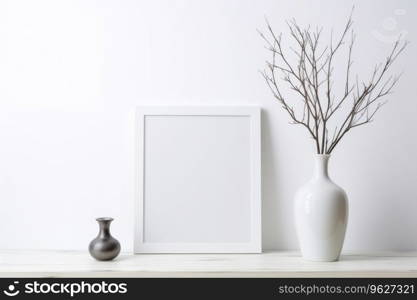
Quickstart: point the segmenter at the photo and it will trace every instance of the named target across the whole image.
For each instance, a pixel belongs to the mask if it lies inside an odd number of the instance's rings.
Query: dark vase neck
[[[99,224],[99,232],[98,237],[105,238],[107,238],[111,236],[110,231],[110,225],[113,220],[114,219],[108,218],[98,218],[97,221]]]

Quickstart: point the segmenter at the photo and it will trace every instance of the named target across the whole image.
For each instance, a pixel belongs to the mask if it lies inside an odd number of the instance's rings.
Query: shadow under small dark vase
[[[99,232],[97,237],[90,242],[89,247],[89,251],[92,257],[100,261],[106,261],[114,259],[120,252],[121,247],[119,242],[114,238],[112,236],[110,232],[110,225],[114,218],[102,217],[104,218],[98,218],[96,219],[99,224]]]

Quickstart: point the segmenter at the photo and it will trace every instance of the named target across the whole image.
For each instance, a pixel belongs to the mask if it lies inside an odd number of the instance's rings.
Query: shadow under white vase
[[[315,159],[315,169],[312,179],[298,190],[295,197],[295,219],[298,238],[302,254],[304,259],[315,261],[334,261],[338,260],[343,246],[348,217],[348,199],[344,190],[333,182],[329,177],[328,172],[328,162],[331,155],[317,155]]]

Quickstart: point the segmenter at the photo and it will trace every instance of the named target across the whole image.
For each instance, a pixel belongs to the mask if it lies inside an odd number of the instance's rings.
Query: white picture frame
[[[261,253],[261,111],[259,107],[247,106],[230,107],[226,106],[204,107],[180,106],[143,106],[136,109],[136,131],[135,140],[136,144],[135,157],[136,155],[134,253]]]

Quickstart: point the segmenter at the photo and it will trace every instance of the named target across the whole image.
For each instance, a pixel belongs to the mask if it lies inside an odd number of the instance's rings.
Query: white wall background
[[[296,249],[297,245],[292,215],[293,193],[311,176],[314,149],[304,130],[288,124],[288,118],[273,99],[259,73],[269,55],[255,29],[264,27],[265,14],[276,30],[284,29],[285,20],[294,17],[302,24],[320,24],[327,28],[340,29],[354,2],[356,6],[354,17],[358,37],[355,58],[358,72],[367,74],[375,61],[382,58],[390,49],[388,41],[392,35],[403,31],[412,44],[396,64],[396,70],[404,70],[404,75],[389,103],[370,126],[352,132],[337,149],[331,163],[331,173],[335,181],[346,189],[350,198],[350,217],[344,250],[358,251],[395,250],[412,250],[417,248],[417,151],[416,119],[417,111],[416,1],[294,1],[272,0],[174,1],[170,0],[126,1],[115,0],[101,1],[13,0],[0,3],[0,248],[85,249],[97,230],[94,217],[106,215],[115,217],[113,233],[122,243],[124,250],[132,249],[133,216],[131,198],[132,184],[129,112],[138,104],[243,104],[260,105],[263,109],[263,249]]]

